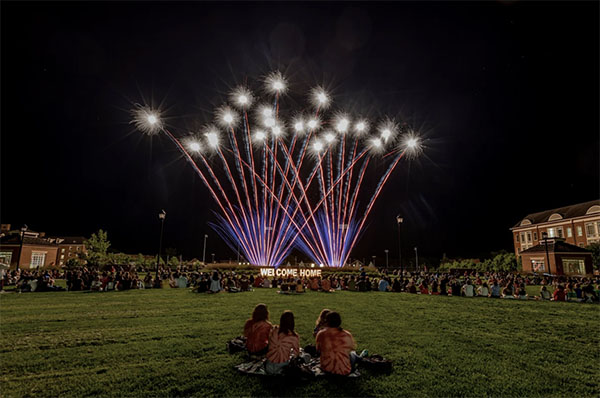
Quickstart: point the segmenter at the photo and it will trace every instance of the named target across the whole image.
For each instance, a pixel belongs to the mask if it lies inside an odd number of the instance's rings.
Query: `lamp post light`
[[[401,226],[403,222],[403,218],[401,215],[397,215],[396,220],[397,220],[398,232],[398,247],[399,259],[400,275],[403,276],[403,267],[402,263],[401,246]]]
[[[19,254],[17,258],[16,270],[18,271],[20,266],[20,261],[22,254],[23,246],[24,242],[24,238],[25,234],[28,229],[28,227],[25,223],[21,229],[21,238],[20,245]]]
[[[162,248],[162,243],[164,227],[164,223],[166,216],[166,212],[162,209],[158,216],[161,221],[161,228],[160,233],[159,248],[157,257],[156,268],[156,278],[158,281],[159,275],[159,265]]]
[[[418,255],[418,252],[417,247],[414,247],[415,254],[415,258],[417,271],[419,270]]]
[[[206,250],[206,246],[208,235],[206,234],[205,233],[204,238],[203,252],[202,259],[202,265],[205,265],[205,258]]]
[[[389,255],[388,257],[389,250],[387,249],[383,250],[385,251],[386,259],[386,270],[389,266]]]
[[[551,275],[551,270],[549,257],[548,248],[548,236],[547,232],[542,232],[542,236],[545,246],[546,259],[547,263],[548,274]]]

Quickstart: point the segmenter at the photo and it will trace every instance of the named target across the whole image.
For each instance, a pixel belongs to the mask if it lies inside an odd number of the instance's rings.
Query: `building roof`
[[[57,240],[59,244],[67,245],[68,244],[78,244],[80,245],[85,243],[86,239],[85,237],[79,236],[70,236],[66,237],[56,237]]]
[[[57,244],[55,240],[45,238],[31,237],[25,236],[23,243],[25,245],[41,245],[56,246]],[[0,238],[0,245],[20,245],[21,241],[21,234],[13,234],[11,235],[4,236]]]
[[[516,228],[521,226],[537,224],[563,219],[567,219],[584,216],[587,214],[600,214],[600,199],[596,200],[544,211],[530,214],[528,214],[512,228]]]
[[[592,254],[589,250],[567,243],[562,240],[554,240],[548,239],[548,253],[571,253]],[[545,253],[546,249],[545,244],[538,244],[519,253],[521,255],[525,254],[540,253]]]

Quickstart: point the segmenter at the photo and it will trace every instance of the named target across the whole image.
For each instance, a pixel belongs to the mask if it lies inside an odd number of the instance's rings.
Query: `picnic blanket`
[[[311,350],[312,346],[307,346],[306,349],[300,349],[300,355],[292,360],[288,366],[284,368],[282,375],[306,378],[319,377],[329,375],[320,368],[320,358]],[[266,358],[253,356],[248,353],[245,348],[245,337],[238,337],[228,342],[227,347],[228,352],[232,354],[236,352],[245,352],[247,355],[247,362],[234,366],[238,371],[245,374],[264,376],[274,376],[267,373],[265,368]],[[392,362],[379,355],[372,355],[360,358],[353,371],[348,376],[334,376],[337,377],[346,377],[355,378],[361,375],[357,368],[359,365],[374,372],[383,373],[390,373],[392,369]]]

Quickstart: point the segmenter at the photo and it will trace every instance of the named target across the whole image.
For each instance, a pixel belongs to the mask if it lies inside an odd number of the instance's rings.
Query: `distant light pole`
[[[205,265],[205,259],[206,249],[206,245],[208,236],[206,233],[204,236],[203,257],[202,255],[202,264]]]
[[[399,257],[400,275],[403,276],[403,267],[402,263],[401,246],[401,226],[403,222],[403,218],[401,215],[397,215],[396,220],[397,220],[398,230],[398,239],[399,245],[398,247]]]
[[[212,263],[215,263],[215,253],[211,253],[212,259]]]
[[[376,266],[375,263],[376,256],[374,255],[373,254],[372,259],[373,266]]]
[[[159,274],[159,265],[162,248],[162,243],[164,226],[164,222],[166,217],[166,213],[163,208],[159,214],[158,216],[161,221],[161,228],[160,233],[159,248],[157,257],[156,268],[156,277],[158,280]]]
[[[548,248],[548,236],[547,232],[542,232],[542,236],[545,246],[546,259],[547,263],[548,270],[548,274],[551,275],[551,270],[549,257]]]
[[[385,251],[386,259],[386,268],[390,267],[389,266],[389,255],[388,257],[389,250],[387,249],[383,250]]]
[[[415,254],[416,266],[417,270],[419,270],[418,256],[418,252],[417,247],[414,247]]]
[[[18,272],[20,265],[20,261],[22,254],[24,239],[25,234],[28,229],[28,227],[25,223],[21,229],[21,239],[19,253],[17,260],[16,269]]]

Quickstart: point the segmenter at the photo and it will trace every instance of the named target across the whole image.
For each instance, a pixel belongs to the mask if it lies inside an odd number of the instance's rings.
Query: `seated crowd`
[[[251,318],[247,320],[244,326],[244,335],[246,339],[246,348],[251,355],[266,357],[265,370],[268,374],[280,374],[292,359],[300,355],[299,336],[295,331],[295,321],[293,313],[289,310],[283,312],[280,318],[279,325],[272,325],[269,320],[269,313],[266,304],[258,304],[254,309]],[[361,357],[355,353],[356,344],[351,333],[341,327],[341,317],[339,313],[324,309],[317,320],[314,333],[315,341],[314,351],[320,358],[320,367],[325,373],[341,375],[347,375],[351,373],[355,364]]]
[[[357,273],[336,273],[319,277],[279,277],[269,278],[247,272],[239,274],[234,271],[223,271],[202,272],[182,267],[173,270],[167,267],[159,267],[158,278],[155,271],[149,270],[143,275],[133,266],[114,266],[104,270],[83,266],[61,272],[57,270],[14,270],[3,273],[0,288],[13,285],[19,292],[36,292],[65,290],[56,284],[56,279],[64,279],[68,291],[117,291],[135,289],[147,289],[168,286],[172,288],[192,288],[197,293],[243,292],[261,288],[277,289],[280,294],[296,294],[308,291],[332,292],[342,290],[362,292],[374,291],[385,292],[402,292],[418,294],[515,299],[528,299],[562,301],[599,302],[600,292],[600,278],[576,277],[524,276],[506,272],[451,272],[447,273],[425,272],[389,272],[385,270],[374,276],[368,276],[364,269]],[[540,285],[539,294],[530,295],[527,290],[528,285]]]

